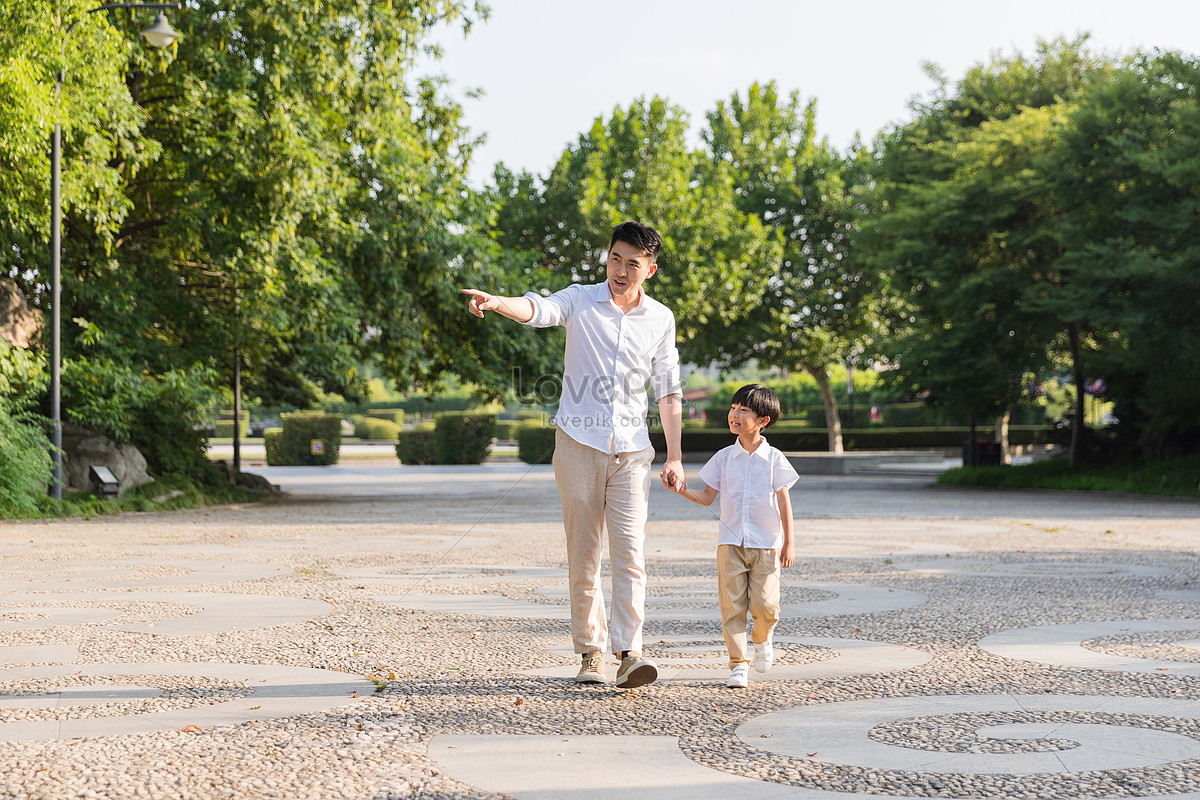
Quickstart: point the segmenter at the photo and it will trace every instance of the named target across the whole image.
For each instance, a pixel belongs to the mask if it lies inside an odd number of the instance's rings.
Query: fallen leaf
[[[514,705],[519,707],[520,706],[524,704],[524,699],[522,698],[517,698],[514,704]]]
[[[202,732],[202,728],[195,725],[188,725],[182,729],[183,732],[194,733],[198,733]]]

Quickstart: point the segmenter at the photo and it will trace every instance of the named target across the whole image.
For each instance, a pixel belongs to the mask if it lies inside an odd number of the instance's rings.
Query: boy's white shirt
[[[780,549],[783,544],[783,532],[779,509],[775,494],[780,489],[794,485],[799,476],[780,450],[770,446],[765,437],[752,454],[746,451],[739,441],[717,452],[700,470],[699,476],[706,486],[716,489],[720,494],[720,525],[718,544],[738,545],[749,548]]]
[[[555,424],[574,440],[604,453],[641,451],[651,445],[645,423],[648,404],[646,385],[648,377],[656,400],[681,392],[678,352],[675,343],[675,321],[672,311],[643,292],[639,304],[625,314],[615,305],[607,282],[590,285],[575,284],[545,298],[533,292],[524,295],[533,304],[533,316],[526,324],[535,327],[565,326],[567,331],[562,394]]]

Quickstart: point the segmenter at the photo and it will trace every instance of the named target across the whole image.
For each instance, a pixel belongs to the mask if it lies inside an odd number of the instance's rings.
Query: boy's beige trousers
[[[568,561],[573,644],[576,654],[601,651],[611,642],[611,652],[641,651],[646,580],[643,549],[654,448],[612,455],[581,444],[559,429],[553,459],[555,477],[562,504]],[[606,526],[612,575],[612,628],[608,630],[600,574],[604,530]]]
[[[778,621],[780,612],[780,578],[779,551],[775,549],[749,548],[735,545],[718,545],[718,593],[723,632],[729,655],[730,668],[750,661],[746,640],[747,612],[752,616],[754,624],[752,636],[755,643],[762,643],[769,640]]]

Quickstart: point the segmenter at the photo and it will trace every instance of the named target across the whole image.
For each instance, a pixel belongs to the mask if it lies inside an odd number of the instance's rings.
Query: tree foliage
[[[740,211],[736,202],[734,176],[727,168],[713,168],[709,159],[688,144],[688,115],[662,98],[642,99],[599,119],[565,151],[544,181],[498,169],[496,180],[501,205],[496,222],[496,240],[507,248],[531,254],[548,274],[548,290],[578,281],[599,282],[605,278],[604,256],[612,229],[621,222],[633,218],[659,230],[664,242],[657,273],[645,284],[649,295],[668,304],[675,311],[681,356],[688,361],[708,363],[729,322],[756,306],[781,248],[778,236],[753,215]]]
[[[853,189],[858,174],[852,157],[844,157],[816,135],[816,100],[803,104],[798,93],[782,98],[773,83],[751,86],[744,97],[737,95],[717,105],[702,136],[707,146],[711,170],[730,173],[739,211],[760,221],[783,242],[780,257],[768,265],[769,275],[759,304],[731,324],[726,335],[712,340],[711,358],[728,365],[753,357],[765,365],[808,372],[817,381],[825,407],[831,450],[841,452],[840,421],[829,379],[829,366],[849,358],[871,330],[879,281],[852,254],[855,214]]]

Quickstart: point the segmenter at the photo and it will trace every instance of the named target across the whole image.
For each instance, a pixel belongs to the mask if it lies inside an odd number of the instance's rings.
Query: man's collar
[[[611,302],[615,303],[607,278],[603,283],[597,285],[599,290],[595,294],[594,300],[596,303]],[[648,296],[645,291],[643,285],[638,288],[639,294],[639,301],[637,305],[630,309],[627,313],[641,312],[647,309],[647,304]]]

